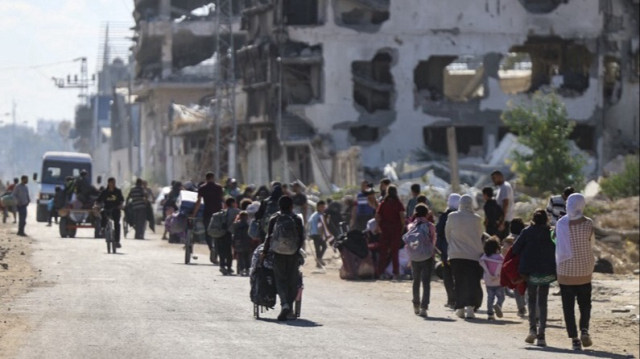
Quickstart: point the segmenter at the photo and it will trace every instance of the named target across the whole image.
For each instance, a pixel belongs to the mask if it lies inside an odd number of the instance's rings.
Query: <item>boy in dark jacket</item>
[[[485,221],[484,221],[486,232],[491,236],[498,234],[498,225],[501,221],[503,216],[503,212],[501,208],[493,197],[494,193],[492,187],[486,187],[482,190],[485,203],[484,205]]]
[[[555,245],[551,239],[550,228],[548,224],[548,218],[545,210],[539,209],[534,212],[532,224],[523,230],[511,249],[514,255],[519,255],[520,261],[518,270],[521,276],[527,279],[528,304],[530,330],[525,342],[532,344],[536,341],[537,346],[546,346],[545,335],[547,316],[547,302],[549,291],[549,284],[555,280],[556,274]],[[538,327],[536,317],[540,318]]]

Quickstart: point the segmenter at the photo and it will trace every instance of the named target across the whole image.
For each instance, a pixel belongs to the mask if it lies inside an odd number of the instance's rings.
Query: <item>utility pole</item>
[[[286,183],[290,183],[288,156],[288,151],[287,144],[284,137],[283,116],[283,77],[284,65],[283,63],[284,45],[288,40],[288,34],[285,29],[284,24],[284,20],[283,1],[278,1],[278,27],[275,32],[275,37],[278,47],[278,58],[276,59],[278,63],[278,122],[278,135],[283,154],[283,175],[282,180]]]
[[[235,46],[233,36],[233,0],[218,0],[215,2],[216,40],[216,71],[214,81],[216,102],[216,106],[214,114],[215,128],[215,145],[216,149],[215,162],[216,175],[222,178],[221,169],[221,148],[220,129],[222,122],[226,117],[230,118],[232,129],[232,134],[228,146],[228,177],[236,177],[237,161],[237,125],[235,109],[235,92],[236,88],[235,65]]]
[[[449,160],[451,183],[451,190],[453,194],[459,192],[460,186],[459,174],[458,169],[458,157],[457,146],[456,131],[454,126],[449,126],[446,131]]]
[[[81,65],[80,68],[80,77],[76,74],[72,76],[67,74],[66,83],[64,78],[51,77],[57,87],[61,89],[79,89],[80,91],[79,97],[82,99],[84,105],[89,105],[89,100],[88,91],[89,87],[95,83],[95,73],[89,80],[87,65],[87,57],[80,57],[73,60],[75,62],[80,61]]]
[[[15,146],[16,142],[15,143],[16,118],[16,109],[17,107],[15,99],[13,100],[12,101],[12,119],[11,142],[11,158],[10,158],[13,177],[17,177],[18,176],[16,172],[16,150]]]
[[[134,176],[133,155],[133,147],[134,143],[133,138],[134,134],[133,127],[133,123],[131,103],[132,93],[132,78],[130,73],[128,79],[128,87],[127,106],[128,128],[128,160],[129,168],[130,180],[132,180]]]

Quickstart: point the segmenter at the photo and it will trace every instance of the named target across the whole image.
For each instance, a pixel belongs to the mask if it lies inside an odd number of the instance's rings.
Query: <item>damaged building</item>
[[[381,0],[246,0],[242,11],[246,42],[238,51],[237,60],[246,97],[245,138],[245,167],[255,169],[246,173],[246,182],[263,183],[266,178],[297,179],[326,188],[330,184],[353,185],[364,172],[372,173],[393,161],[414,159],[415,150],[426,149],[435,155],[447,153],[446,128],[455,127],[459,156],[487,158],[508,132],[499,118],[509,101],[527,101],[535,91],[556,92],[565,101],[569,117],[578,123],[572,137],[580,148],[596,158],[598,172],[613,156],[638,149],[639,58],[638,45],[638,0],[465,1]]]
[[[214,96],[214,83],[216,40],[215,6],[210,0],[135,0],[134,18],[135,22],[135,45],[133,49],[136,65],[133,92],[140,107],[140,166],[138,174],[157,183],[167,183],[175,178],[188,179],[199,178],[203,169],[194,159],[200,159],[203,152],[209,151],[201,139],[211,131],[211,116],[205,116],[197,109],[209,107]],[[242,44],[243,36],[240,31],[240,0],[232,4],[237,18],[234,30],[238,32],[236,41]],[[188,122],[197,119],[198,123],[183,126],[184,117],[173,118],[183,108],[191,108],[196,116],[186,115]]]

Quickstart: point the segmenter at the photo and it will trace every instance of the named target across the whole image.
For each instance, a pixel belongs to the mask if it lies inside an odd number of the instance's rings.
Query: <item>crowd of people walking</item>
[[[249,276],[252,265],[252,253],[260,246],[259,261],[269,257],[272,262],[276,288],[281,304],[280,320],[295,319],[293,307],[306,238],[313,244],[306,249],[314,254],[315,265],[322,270],[326,266],[325,255],[338,238],[354,231],[363,234],[369,248],[374,279],[402,280],[404,272],[402,267],[410,267],[413,284],[411,301],[415,315],[427,317],[431,300],[431,278],[436,271],[442,277],[446,295],[445,304],[461,319],[475,319],[486,295],[486,316],[490,322],[503,317],[506,297],[514,297],[518,315],[529,320],[529,331],[525,339],[527,343],[545,346],[550,285],[557,281],[559,285],[567,334],[575,351],[592,345],[589,329],[591,306],[591,279],[594,265],[592,220],[584,216],[585,197],[569,187],[560,195],[551,197],[547,208],[534,211],[529,222],[515,216],[515,196],[513,188],[500,171],[491,173],[494,186],[482,189],[483,217],[473,208],[476,199],[469,194],[450,193],[443,212],[435,213],[419,184],[412,185],[406,206],[401,200],[396,185],[386,178],[379,181],[377,188],[367,181],[362,181],[359,191],[353,197],[348,195],[338,201],[329,198],[311,201],[300,181],[290,184],[275,182],[258,188],[252,185],[240,187],[235,179],[228,179],[223,186],[217,183],[214,173],[208,172],[201,184],[174,182],[161,202],[165,223],[164,240],[176,233],[171,227],[176,216],[201,218],[211,262],[218,265],[222,274]],[[101,190],[83,190],[83,177],[68,180],[64,188],[58,187],[52,201],[51,218],[55,218],[61,202],[68,206],[71,199],[87,195],[86,201],[101,203],[115,222],[115,243],[120,244],[120,210],[127,208],[126,219],[134,228],[136,239],[143,239],[154,197],[146,182],[139,178],[125,198],[112,177]],[[25,236],[26,208],[30,201],[27,176],[5,188],[2,204],[5,218],[14,208],[18,215],[18,235]],[[190,202],[181,198],[184,191],[193,191],[195,198]],[[577,301],[580,317],[577,325],[574,310]],[[407,257],[408,264],[400,263],[403,255]],[[235,258],[235,273],[232,265]]]

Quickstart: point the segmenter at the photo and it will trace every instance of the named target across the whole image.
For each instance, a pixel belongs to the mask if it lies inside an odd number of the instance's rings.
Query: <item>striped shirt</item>
[[[571,259],[559,263],[557,267],[558,283],[565,285],[579,285],[586,284],[591,282],[595,261],[593,250],[594,235],[593,224],[592,220],[586,217],[580,219],[570,221],[570,229],[571,247],[573,255]]]

